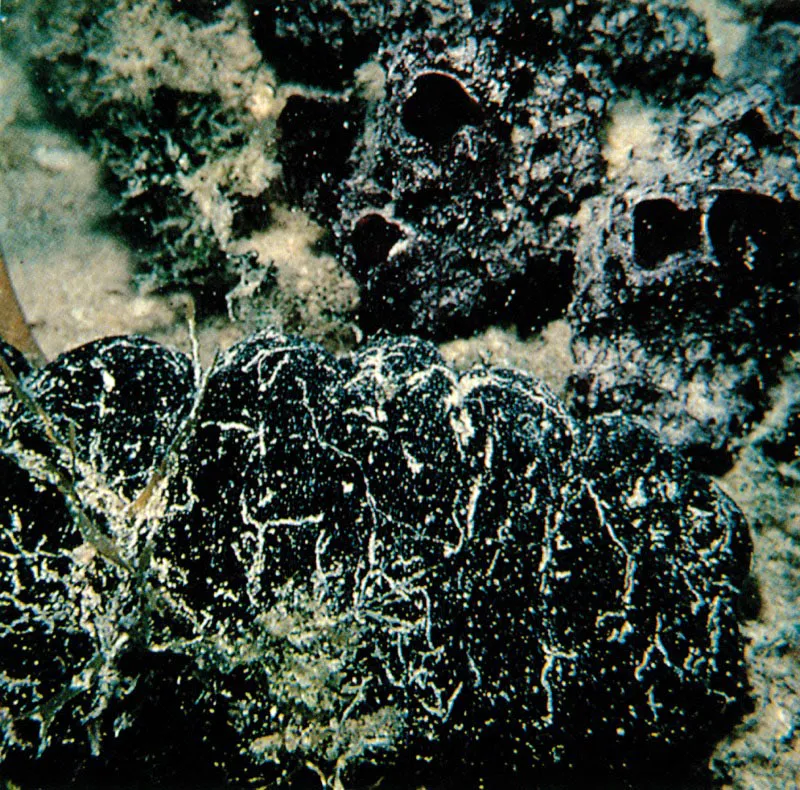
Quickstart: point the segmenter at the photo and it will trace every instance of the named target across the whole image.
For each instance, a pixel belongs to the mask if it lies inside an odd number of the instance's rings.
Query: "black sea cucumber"
[[[209,745],[208,765],[222,766],[229,777],[292,777],[309,766],[333,785],[366,769],[410,762],[418,773],[516,771],[598,766],[620,771],[701,748],[739,711],[746,685],[735,605],[750,561],[747,524],[734,504],[645,429],[620,417],[578,422],[542,383],[522,373],[489,368],[458,374],[444,364],[433,346],[420,340],[379,338],[341,360],[304,341],[269,332],[253,336],[223,353],[205,375],[184,356],[141,338],[111,338],[71,351],[37,372],[5,346],[0,394],[0,753],[12,774],[55,760],[59,768],[138,760],[169,763],[192,738]]]

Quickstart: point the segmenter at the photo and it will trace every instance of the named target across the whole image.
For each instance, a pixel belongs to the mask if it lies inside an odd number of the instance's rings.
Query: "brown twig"
[[[0,337],[28,356],[32,361],[41,363],[45,361],[44,355],[37,343],[26,321],[9,276],[3,255],[0,249]]]

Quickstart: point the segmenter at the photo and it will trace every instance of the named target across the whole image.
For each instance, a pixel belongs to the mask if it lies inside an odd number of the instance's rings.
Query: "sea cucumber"
[[[619,416],[579,422],[540,381],[522,373],[485,367],[456,374],[424,340],[379,337],[339,360],[310,342],[264,331],[230,348],[204,373],[185,356],[141,338],[107,338],[66,353],[38,372],[5,345],[0,392],[0,647],[0,752],[12,774],[44,765],[130,764],[164,766],[181,757],[181,743],[197,738],[183,764],[221,767],[233,782],[254,776],[290,779],[311,765],[331,786],[361,772],[409,762],[417,772],[532,772],[555,766],[629,771],[658,758],[680,762],[726,728],[745,698],[746,684],[735,602],[749,566],[750,539],[744,518],[732,502],[644,428]],[[205,740],[208,760],[193,755]]]

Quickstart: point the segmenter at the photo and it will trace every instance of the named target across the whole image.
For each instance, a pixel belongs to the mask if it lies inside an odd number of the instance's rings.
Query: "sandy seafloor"
[[[17,293],[41,348],[50,360],[61,352],[106,335],[138,333],[189,351],[190,339],[185,318],[186,296],[178,293],[162,297],[133,286],[134,254],[124,239],[108,231],[105,223],[113,209],[113,198],[102,189],[102,165],[78,145],[68,129],[59,128],[45,119],[44,103],[21,63],[0,49],[0,240]],[[757,618],[743,624],[754,710],[718,746],[713,758],[731,778],[724,786],[735,788],[787,788],[800,786],[800,484],[791,468],[767,467],[745,439],[735,468],[718,482],[748,514],[754,538],[753,573],[761,603]],[[556,391],[562,391],[571,365],[568,325],[558,320],[525,342],[505,327],[491,327],[477,337],[457,339],[442,346],[443,355],[459,367],[485,362],[530,370],[546,379]],[[303,283],[319,262],[308,246],[319,232],[301,212],[282,214],[269,241],[271,256],[294,268],[290,281]],[[735,54],[743,27],[729,8],[697,3],[705,9],[720,68]],[[216,349],[227,347],[253,329],[249,321],[235,322],[221,313],[201,320],[198,331],[203,359],[208,363]],[[780,418],[787,402],[796,397],[800,360],[788,360],[784,383],[774,390],[774,407],[754,435]],[[355,333],[349,320],[328,330],[350,339]]]

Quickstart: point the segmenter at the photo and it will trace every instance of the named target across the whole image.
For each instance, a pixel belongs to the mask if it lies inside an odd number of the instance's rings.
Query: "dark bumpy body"
[[[4,657],[0,688],[2,755],[13,774],[53,760],[63,775],[65,765],[170,763],[208,743],[208,764],[223,765],[231,777],[293,773],[310,764],[327,777],[347,777],[376,765],[413,762],[417,771],[540,771],[553,765],[628,770],[659,757],[675,760],[719,733],[742,702],[746,681],[734,604],[749,564],[749,533],[737,507],[646,430],[621,418],[577,422],[541,383],[521,373],[485,368],[457,374],[422,340],[378,339],[340,361],[307,342],[265,332],[223,353],[199,386],[189,359],[141,338],[109,338],[70,352],[36,372],[6,347],[2,352],[20,385],[0,384],[0,650]]]

